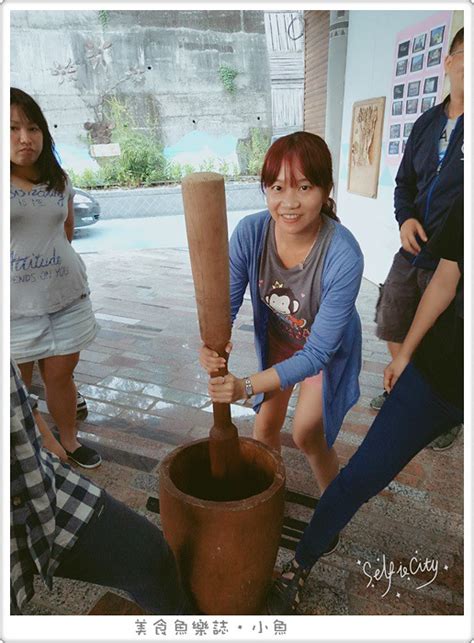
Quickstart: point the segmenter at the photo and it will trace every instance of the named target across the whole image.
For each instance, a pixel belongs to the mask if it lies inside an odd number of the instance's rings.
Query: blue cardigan
[[[355,307],[355,302],[361,283],[363,268],[363,255],[357,242],[349,230],[337,222],[325,260],[322,277],[320,306],[303,349],[298,351],[291,357],[274,366],[279,376],[282,390],[323,370],[323,419],[327,443],[329,447],[334,443],[346,413],[358,400],[360,393],[358,378],[361,366],[361,323]],[[255,344],[260,371],[267,368],[266,342],[268,318],[268,308],[260,299],[258,284],[259,265],[266,230],[271,218],[267,210],[244,217],[239,223],[230,238],[230,292],[232,321],[234,321],[241,306],[246,288],[249,283],[254,318]],[[264,395],[259,393],[256,397],[254,409],[258,412]]]

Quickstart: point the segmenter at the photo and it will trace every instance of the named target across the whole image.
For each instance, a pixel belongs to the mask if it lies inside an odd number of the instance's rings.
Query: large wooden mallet
[[[202,342],[227,360],[225,349],[231,335],[229,276],[228,230],[227,224],[224,179],[219,173],[192,173],[182,180],[182,192],[189,249],[198,313],[200,333]],[[236,427],[231,423],[230,404],[213,403],[214,424],[211,429],[209,442],[211,473],[214,478],[233,478],[238,475],[240,464],[239,441]],[[217,375],[226,375],[228,371],[226,367],[219,371]]]

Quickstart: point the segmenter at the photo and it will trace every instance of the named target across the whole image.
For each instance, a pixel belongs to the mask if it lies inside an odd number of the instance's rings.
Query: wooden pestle
[[[227,360],[225,349],[231,335],[229,280],[228,230],[227,223],[224,180],[222,175],[215,173],[193,173],[182,179],[182,190],[186,227],[199,321],[200,335],[203,343]],[[232,424],[229,404],[213,403],[214,424],[210,431],[209,444],[211,471],[213,477],[219,479],[229,479],[237,477],[240,467],[239,439],[236,427]],[[227,366],[219,370],[218,375],[222,376],[228,373]]]

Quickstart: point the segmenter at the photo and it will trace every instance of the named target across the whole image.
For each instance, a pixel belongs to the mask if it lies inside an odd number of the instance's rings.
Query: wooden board
[[[355,102],[353,106],[349,158],[348,191],[375,199],[377,195],[380,162],[383,125],[385,105],[385,97],[378,97]]]

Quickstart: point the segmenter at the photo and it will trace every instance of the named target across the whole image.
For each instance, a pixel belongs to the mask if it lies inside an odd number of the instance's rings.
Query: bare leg
[[[293,388],[291,387],[282,391],[276,391],[265,394],[265,398],[256,417],[254,425],[253,437],[266,445],[279,451],[280,453],[281,447],[280,432],[285,419],[288,404]]]
[[[36,424],[42,436],[43,447],[58,456],[63,462],[68,460],[65,450],[57,440],[46,423],[44,419],[37,409],[33,409],[33,414]]]
[[[61,460],[67,460],[67,456],[64,450],[57,440],[37,409],[33,409],[33,415],[38,428],[42,436],[43,446],[50,451],[56,454]],[[34,366],[34,361],[18,365],[24,383],[28,390],[31,386]]]
[[[32,378],[34,366],[34,361],[25,363],[21,364],[17,364],[19,369],[24,383],[27,389],[30,389],[32,382]]]
[[[62,445],[67,451],[74,452],[81,444],[77,441],[76,418],[76,388],[73,378],[73,373],[79,359],[79,352],[74,354],[45,358],[39,362],[41,372],[45,386],[46,400],[49,410],[58,428]]]
[[[310,378],[301,383],[299,396],[293,423],[293,438],[296,444],[306,455],[320,490],[322,494],[326,488],[338,474],[339,468],[338,460],[334,447],[328,448],[324,432],[323,417],[322,374]]]

